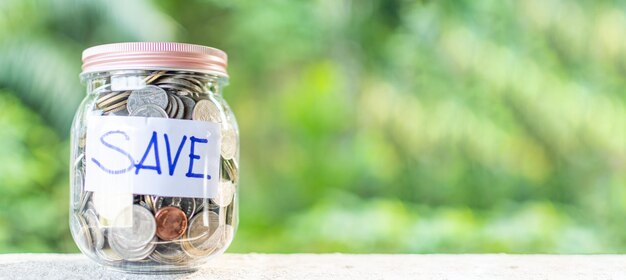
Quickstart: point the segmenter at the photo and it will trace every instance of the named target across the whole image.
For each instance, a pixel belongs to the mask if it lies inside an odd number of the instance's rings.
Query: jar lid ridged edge
[[[83,51],[82,56],[82,74],[101,71],[140,68],[166,68],[173,69],[190,70],[209,73],[227,77],[227,54],[219,49],[200,45],[183,43],[167,42],[128,42],[124,43],[116,43],[94,46]]]

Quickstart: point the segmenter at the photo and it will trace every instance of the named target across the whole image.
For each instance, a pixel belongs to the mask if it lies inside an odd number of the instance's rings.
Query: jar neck
[[[222,95],[222,89],[229,83],[227,78],[209,74],[197,72],[181,70],[170,70],[158,69],[156,70],[117,70],[82,74],[81,79],[86,85],[87,94],[98,94],[103,92],[136,90],[144,87],[148,85],[159,85],[173,91],[185,91],[192,92],[196,94],[207,94]]]

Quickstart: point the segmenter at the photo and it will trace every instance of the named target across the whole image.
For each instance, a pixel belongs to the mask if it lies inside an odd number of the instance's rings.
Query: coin
[[[228,225],[237,225],[238,223],[238,213],[236,213],[236,210],[235,203],[231,203],[226,207],[225,211],[226,215],[225,222]],[[233,200],[236,201],[237,197],[237,195],[235,192]]]
[[[125,109],[127,109],[127,100],[122,100],[115,103],[113,103],[102,108],[103,111],[105,115],[106,114],[112,111],[119,111]]]
[[[216,248],[224,229],[220,224],[218,214],[208,211],[195,217],[190,221],[189,228],[187,232],[187,239],[183,240],[182,246],[185,253],[193,257],[201,257],[207,255]]]
[[[147,104],[135,109],[129,116],[146,117],[165,118],[169,118],[167,114],[163,109],[158,106],[151,104]]]
[[[204,121],[208,121],[217,123],[221,123],[220,111],[218,107],[213,102],[209,100],[204,99],[197,102],[193,110],[192,117],[193,120]]]
[[[88,203],[90,202],[93,192],[89,191],[84,191],[86,192],[81,192],[81,200],[78,209],[79,212],[84,210],[85,209],[86,209]]]
[[[167,72],[165,71],[155,71],[150,75],[145,78],[144,81],[145,84],[149,84],[153,82],[154,81],[159,78]]]
[[[155,212],[165,207],[172,206],[181,209],[184,213],[186,217],[191,218],[195,212],[196,206],[196,201],[192,198],[168,197],[158,197],[154,200],[154,204]]]
[[[160,87],[167,90],[174,91],[182,92],[191,93],[192,91],[179,85],[173,84],[159,84],[159,88]]]
[[[140,201],[140,202],[136,204],[139,205],[150,211],[154,210],[144,201]]]
[[[96,100],[96,108],[102,108],[101,104],[107,100],[117,95],[117,93],[108,91],[110,92],[104,92],[99,94],[97,99]]]
[[[237,137],[236,133],[234,129],[224,129],[226,130],[222,130],[221,141],[221,154],[223,158],[227,159],[231,159],[234,157],[237,150]]]
[[[75,168],[74,172],[73,183],[74,188],[71,190],[73,199],[74,207],[75,209],[80,207],[82,204],[81,196],[83,195],[84,186],[83,173],[82,168]],[[80,210],[82,209],[78,209],[76,210]]]
[[[104,245],[105,239],[96,214],[93,209],[86,209],[83,215],[87,224],[93,244],[96,249],[101,249]]]
[[[125,104],[126,104],[127,100],[131,93],[127,92],[112,92],[100,97],[96,102],[96,104],[99,109],[103,109],[105,111],[116,108]]]
[[[138,204],[143,200],[143,196],[142,195],[134,194],[133,195],[133,204]]]
[[[175,240],[171,242],[163,243],[158,244],[153,252],[150,256],[150,258],[156,261],[161,263],[174,264],[182,264],[189,259],[182,249],[181,244],[183,242]]]
[[[76,168],[81,168],[84,163],[84,157],[85,159],[84,153],[80,152],[78,156],[74,159],[74,162],[73,167]]]
[[[195,215],[205,209],[212,210],[218,209],[219,207],[218,205],[213,202],[209,199],[197,198],[195,198],[196,206],[196,210],[194,214]]]
[[[157,106],[164,110],[167,105],[168,101],[166,91],[157,86],[149,85],[144,88],[132,91],[128,98],[128,105],[127,103],[128,111],[132,114],[137,109],[143,106],[148,104],[152,104]]]
[[[75,233],[74,236],[76,243],[81,250],[91,251],[93,249],[93,245],[91,237],[87,223],[83,216],[75,213],[74,218],[77,222],[76,226],[79,228],[75,228],[74,223],[69,224],[73,227],[72,233]]]
[[[176,109],[177,107],[176,115],[175,113],[174,118],[179,119],[183,118],[184,114],[184,109],[185,111],[184,105],[181,99],[176,95],[172,95],[175,100],[177,104]]]
[[[128,247],[134,248],[148,244],[153,238],[156,232],[156,222],[150,211],[138,205],[132,205],[120,212],[114,221],[112,226],[110,229],[110,241],[116,240],[119,244]]]
[[[80,127],[78,133],[78,147],[82,149],[85,148],[86,140],[86,128],[84,127]]]
[[[122,105],[117,108],[112,109],[107,112],[107,115],[116,116],[128,116],[129,114],[128,110],[127,109],[125,101]]]
[[[187,218],[184,212],[178,208],[170,206],[162,208],[155,213],[155,218],[157,226],[156,230],[156,234],[160,239],[169,241],[172,240],[177,239],[182,236],[187,228]]]
[[[184,111],[183,119],[191,120],[192,118],[193,110],[196,103],[193,99],[186,96],[179,96],[179,97],[183,103]]]
[[[213,198],[212,199],[214,203],[222,207],[225,207],[229,205],[232,201],[234,196],[235,190],[235,186],[231,181],[227,181],[223,180],[219,182],[217,190],[217,195]]]
[[[184,89],[186,89],[192,92],[201,92],[202,88],[187,80],[176,77],[168,77],[161,79],[155,83],[161,86],[166,85],[170,87],[174,87]]]
[[[190,91],[185,89],[177,88],[171,88],[173,89],[168,89],[169,91],[170,92],[179,96],[185,96],[189,97],[193,96],[193,93]],[[162,86],[164,86],[163,84]]]
[[[156,211],[155,210],[153,199],[154,198],[150,195],[144,195],[143,197],[143,201],[144,201],[151,211],[152,212]]]
[[[171,108],[169,112],[168,111],[168,116],[173,119],[178,109],[177,103],[173,96],[175,96],[172,94],[168,94],[168,106]]]
[[[78,155],[74,161],[74,168],[78,169],[79,170],[85,170],[85,155],[84,150],[80,149],[79,148]]]
[[[203,247],[205,239],[206,239],[214,235],[220,224],[219,220],[219,216],[217,213],[210,211],[206,211],[195,217],[191,220],[187,234],[188,239],[194,247],[201,248]]]
[[[158,241],[157,237],[155,235],[150,241],[150,242],[144,245],[137,247],[122,247],[117,239],[110,238],[109,241],[111,248],[121,257],[125,260],[132,261],[137,261],[145,259],[152,253],[155,248]]]
[[[206,80],[202,81],[201,80],[200,78],[187,74],[183,75],[179,75],[184,78],[188,81],[199,87],[200,90],[197,91],[197,93],[204,93],[204,89],[203,89],[206,83]]]
[[[227,160],[222,157],[220,163],[221,161],[221,170],[222,178],[228,180],[232,181],[233,183],[237,183],[238,181],[238,167],[236,161],[233,160],[235,159],[229,159]]]
[[[105,248],[97,249],[95,251],[97,256],[106,261],[112,262],[116,262],[124,259],[118,254],[110,247],[103,247]]]
[[[172,103],[173,102],[169,101],[170,98],[168,94],[168,103],[165,109],[166,114],[169,116],[167,117],[171,116],[172,108]]]

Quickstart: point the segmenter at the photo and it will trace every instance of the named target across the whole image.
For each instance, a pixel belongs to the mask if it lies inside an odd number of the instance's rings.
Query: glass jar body
[[[72,235],[79,249],[87,256],[98,263],[111,268],[131,272],[177,272],[192,271],[212,257],[222,254],[232,242],[238,224],[239,133],[235,118],[221,94],[222,87],[227,83],[225,78],[190,71],[154,69],[150,70],[117,70],[83,75],[87,88],[87,94],[75,116],[71,132],[70,185],[70,226]]]

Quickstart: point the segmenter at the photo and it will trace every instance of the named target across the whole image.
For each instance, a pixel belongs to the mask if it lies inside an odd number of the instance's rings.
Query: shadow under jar
[[[238,223],[239,134],[235,117],[222,97],[222,89],[228,82],[225,53],[217,49],[195,45],[175,43],[121,43],[93,47],[83,52],[83,70],[81,77],[87,88],[87,95],[76,112],[71,132],[70,189],[70,229],[76,244],[85,255],[106,267],[135,273],[162,272],[185,272],[195,270],[213,256],[222,254],[232,242]]]

